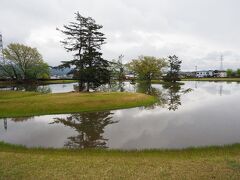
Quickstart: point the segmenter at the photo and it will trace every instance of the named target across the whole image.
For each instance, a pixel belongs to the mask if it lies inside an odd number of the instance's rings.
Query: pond
[[[22,91],[31,91],[43,93],[61,93],[75,91],[76,86],[77,88],[78,83],[67,83],[63,84],[56,84],[38,85],[31,84],[21,85],[0,85],[0,90],[5,90]]]
[[[0,120],[0,140],[8,143],[25,145],[28,147],[50,147],[59,148],[63,147],[70,148],[99,148],[122,149],[126,150],[133,149],[146,149],[163,148],[180,149],[194,146],[194,147],[214,145],[223,145],[227,144],[240,143],[240,122],[239,113],[240,107],[239,103],[240,97],[240,84],[236,83],[214,82],[195,82],[194,81],[176,85],[162,84],[133,84],[126,82],[108,87],[102,87],[101,90],[110,91],[132,91],[143,92],[157,96],[159,98],[159,102],[149,107],[144,107],[120,110],[89,113],[82,113],[59,115],[50,115],[25,118],[8,118]],[[63,85],[54,85],[52,92],[61,92],[61,87],[63,87],[62,92],[66,92]],[[74,84],[67,84],[68,90],[72,92]]]

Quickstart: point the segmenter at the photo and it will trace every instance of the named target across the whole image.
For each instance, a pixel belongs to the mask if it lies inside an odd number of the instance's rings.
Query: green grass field
[[[17,146],[0,143],[0,179],[135,179],[219,179],[240,179],[240,144],[222,147],[193,148],[182,150],[156,150],[134,151],[95,150],[67,150],[61,149],[57,150],[51,149],[29,149],[19,146]]]
[[[46,80],[42,81],[44,80],[33,82],[36,84],[61,84],[74,83],[78,81],[76,80],[69,80],[71,79],[67,80],[69,79],[64,80],[60,80],[56,79],[57,80]],[[17,85],[20,84],[20,85],[22,84],[15,81],[0,81],[0,85],[5,86]]]
[[[76,80],[67,79],[65,80],[60,80],[56,79],[58,80],[52,80],[40,81],[37,83],[44,84],[63,84],[72,83],[79,82]]]
[[[157,101],[155,97],[139,93],[129,93],[125,92],[123,93],[119,92],[105,93],[69,93],[47,94],[43,94],[32,92],[6,91],[0,91],[0,117],[18,117],[40,115],[55,114],[72,113],[83,112],[98,111],[118,109],[129,108],[134,107],[151,105]]]
[[[182,78],[181,81],[217,81],[215,82],[219,81],[232,82],[240,82],[240,78]]]
[[[10,85],[8,86],[12,85],[15,85],[17,83],[13,81],[0,81],[0,86],[3,85],[1,86]]]

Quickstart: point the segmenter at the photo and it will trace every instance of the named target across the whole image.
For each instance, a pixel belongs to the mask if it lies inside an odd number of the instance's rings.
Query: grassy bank
[[[68,79],[62,80],[57,80],[59,79],[55,80],[52,80],[40,81],[37,83],[44,84],[61,84],[74,83],[79,81],[76,80],[72,80],[70,79],[66,80]]]
[[[9,85],[14,85],[18,84],[14,81],[0,81],[0,86],[9,86],[7,85],[11,86]]]
[[[43,94],[32,92],[6,91],[0,91],[0,117],[18,117],[39,115],[54,114],[71,113],[93,111],[98,111],[118,109],[150,105],[157,101],[154,97],[143,94],[137,93],[122,93],[118,92],[114,93],[70,93],[48,94]]]
[[[184,83],[179,81],[175,82],[175,83],[167,81],[159,80],[153,80],[152,79],[151,84],[156,84],[169,85],[175,85],[173,84],[178,85],[184,85]]]
[[[100,150],[71,150],[37,149],[27,149],[27,148],[0,143],[0,171],[1,179],[240,179],[240,144],[230,146],[201,148],[181,150],[171,150],[167,151],[161,150],[131,151],[126,152],[122,151]]]
[[[77,80],[65,79],[59,80],[61,79],[55,79],[57,80],[51,79],[53,80],[41,80],[33,82],[27,82],[25,83],[32,84],[30,83],[35,84],[47,84],[45,85],[50,84],[62,84],[73,83],[77,82]],[[0,86],[8,86],[15,85],[19,85],[24,84],[16,81],[0,81]]]
[[[180,80],[183,81],[214,81],[219,82],[217,81],[230,82],[240,82],[240,78],[184,78]]]
[[[173,84],[171,85],[175,84],[180,85],[184,85],[184,83],[179,81],[175,82],[175,83],[167,81],[161,80],[151,80],[150,82],[143,80],[137,80],[134,82],[139,83],[144,83],[159,84],[164,84],[169,85]]]

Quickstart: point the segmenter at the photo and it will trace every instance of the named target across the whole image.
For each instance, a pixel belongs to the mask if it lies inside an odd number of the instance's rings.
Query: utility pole
[[[7,130],[7,119],[4,119],[4,129]]]
[[[224,58],[222,54],[220,57],[220,69],[222,72],[223,68],[223,58]]]
[[[221,97],[223,93],[223,85],[220,85],[219,89],[219,93]]]
[[[2,35],[0,31],[0,61],[3,61],[4,60],[3,51],[3,44]]]

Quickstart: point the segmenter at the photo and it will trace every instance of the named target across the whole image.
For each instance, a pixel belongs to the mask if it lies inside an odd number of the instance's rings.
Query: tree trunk
[[[88,81],[87,84],[87,91],[88,93],[90,89],[89,85],[90,85]]]

